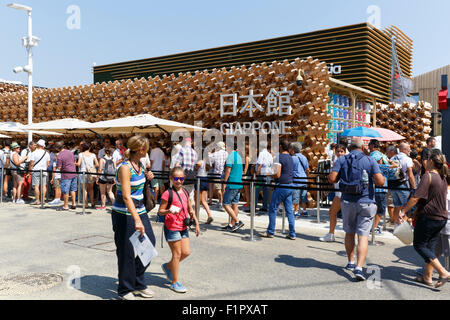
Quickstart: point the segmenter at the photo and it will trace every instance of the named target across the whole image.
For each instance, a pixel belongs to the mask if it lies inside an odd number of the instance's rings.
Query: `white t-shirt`
[[[450,237],[450,220],[447,220],[446,226],[442,229],[441,234],[445,235],[449,235]],[[450,190],[448,190],[447,195],[447,211],[450,217]]]
[[[155,148],[151,150],[150,156],[150,160],[154,162],[153,163],[151,170],[154,171],[162,171],[163,169],[163,162],[165,158],[164,155],[163,151],[159,148]]]
[[[151,166],[149,165],[151,164],[150,161],[148,154],[146,154],[146,156],[140,159],[140,161],[143,167],[146,169]]]
[[[6,163],[6,160],[5,155],[3,151],[3,150],[0,149],[0,168],[3,168],[5,163]]]
[[[50,161],[50,156],[48,152],[43,149],[36,149],[35,151],[31,153],[30,157],[30,161],[34,162],[33,170],[47,170],[48,166],[48,162]],[[39,159],[43,158],[42,159],[42,160]]]
[[[117,161],[121,160],[123,158],[119,150],[117,148],[113,153],[112,157],[114,162],[117,163]]]

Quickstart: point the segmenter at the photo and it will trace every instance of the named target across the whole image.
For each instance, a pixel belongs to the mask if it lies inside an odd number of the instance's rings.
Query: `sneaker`
[[[335,238],[334,234],[329,233],[323,237],[322,237],[318,239],[322,242],[335,242]]]
[[[167,264],[168,263],[162,264],[162,269],[164,272],[166,276],[169,281],[169,282],[173,282],[172,274],[170,270],[168,269]]]
[[[298,212],[294,214],[294,218],[297,219],[299,219],[301,217],[300,212],[299,214]]]
[[[357,264],[353,263],[348,262],[348,263],[345,268],[345,269],[350,271],[354,271],[356,267],[356,265]]]
[[[59,199],[55,199],[48,204],[50,205],[57,205],[61,204],[62,201]]]
[[[290,236],[292,235],[288,235],[284,238],[291,240],[296,240],[296,237]]]
[[[309,217],[309,215],[307,211],[303,211],[301,214],[302,217]]]
[[[244,223],[241,221],[240,221],[233,226],[231,228],[230,232],[234,232],[238,230],[244,226]]]
[[[143,290],[138,290],[133,292],[134,295],[136,296],[136,295],[140,296],[144,298],[153,298],[155,293],[148,288],[147,288]]]
[[[222,231],[230,231],[232,228],[233,227],[229,224],[227,224],[227,225],[220,228]]]
[[[365,281],[366,279],[366,278],[362,270],[356,269],[354,270],[354,274],[357,280],[360,281]]]
[[[106,210],[106,206],[99,206],[95,208],[97,209],[95,210]]]
[[[263,232],[262,234],[262,232],[258,232],[258,234],[260,237],[267,238],[274,238],[274,235],[271,234],[267,232]]]
[[[16,200],[14,199],[12,199],[12,203],[16,203]]]
[[[16,204],[25,204],[25,201],[22,199],[18,199],[16,202]]]
[[[212,217],[208,217],[208,218],[205,224],[209,224],[208,225],[212,223],[214,220]]]
[[[136,299],[133,293],[131,292],[127,293],[127,294],[123,296],[119,296],[120,299],[123,300],[136,300]]]
[[[374,234],[377,235],[382,235],[383,234],[380,228],[381,227],[378,227],[374,229]]]
[[[182,283],[177,282],[174,284],[170,284],[170,289],[178,293],[186,293],[187,291],[185,287],[180,284]]]

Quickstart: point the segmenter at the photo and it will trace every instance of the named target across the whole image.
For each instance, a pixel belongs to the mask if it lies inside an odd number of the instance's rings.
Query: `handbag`
[[[404,221],[403,223],[399,225],[394,229],[393,234],[395,236],[406,245],[409,245],[413,243],[413,241],[414,235],[412,226],[408,222]]]
[[[143,195],[144,197],[144,203],[147,213],[148,213],[155,208],[156,204],[156,201],[152,190],[151,189],[151,185],[150,180],[146,179],[146,181],[144,185]]]
[[[86,164],[84,156],[82,156],[82,160],[86,168],[87,172],[87,183],[91,184],[96,182],[97,178],[97,175],[94,175],[98,172],[97,171],[94,166],[88,167]],[[82,155],[81,153],[80,156]]]

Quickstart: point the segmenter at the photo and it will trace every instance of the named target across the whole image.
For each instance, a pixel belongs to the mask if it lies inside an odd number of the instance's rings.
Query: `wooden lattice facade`
[[[174,74],[223,68],[229,69],[234,66],[244,65],[248,68],[251,64],[270,63],[275,60],[280,61],[287,60],[291,62],[298,57],[302,59],[311,56],[325,62],[329,65],[340,66],[341,73],[331,75],[335,78],[369,90],[383,97],[380,102],[390,103],[391,81],[391,36],[397,38],[397,51],[404,76],[412,77],[412,40],[396,27],[392,26],[381,31],[368,23],[363,23],[354,25],[252,42],[165,56],[98,66],[94,67],[94,82],[97,83],[117,80],[153,77]]]

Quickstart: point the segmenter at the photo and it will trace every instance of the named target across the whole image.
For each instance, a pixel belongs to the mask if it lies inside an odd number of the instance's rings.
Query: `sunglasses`
[[[174,182],[175,181],[179,181],[182,182],[186,179],[183,177],[173,177]]]

